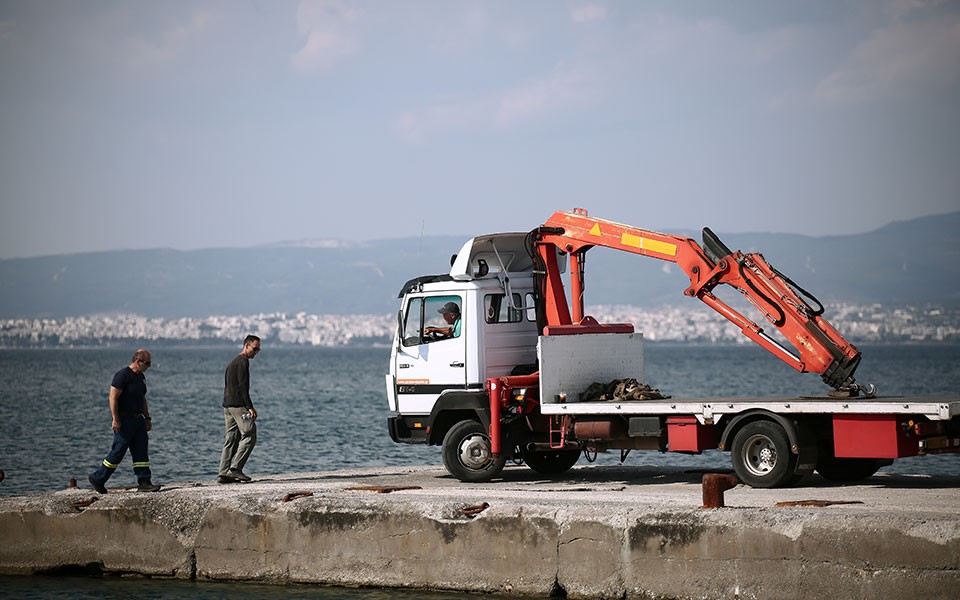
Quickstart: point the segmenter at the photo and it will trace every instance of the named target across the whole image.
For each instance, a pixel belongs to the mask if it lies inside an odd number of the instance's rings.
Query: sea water
[[[268,343],[251,364],[251,395],[258,414],[258,443],[244,471],[254,477],[285,473],[362,467],[442,464],[439,448],[392,443],[385,424],[389,415],[383,385],[390,349],[287,347],[271,348]],[[134,348],[0,350],[0,467],[7,477],[0,484],[2,496],[64,489],[70,477],[86,488],[86,478],[108,451],[112,438],[107,397],[112,374],[129,363]],[[156,483],[211,480],[216,478],[223,435],[222,396],[224,368],[240,348],[149,347],[154,361],[146,376],[153,429],[150,435],[150,459]],[[826,389],[815,374],[799,374],[756,346],[711,346],[646,343],[644,355],[644,381],[674,397],[794,396],[823,394]],[[859,383],[876,383],[881,395],[960,395],[960,346],[954,345],[861,346],[864,358],[856,377]],[[1,578],[0,589],[18,591],[13,597],[108,598],[135,595],[163,598],[196,597],[227,597],[252,589],[245,585],[183,582],[82,580],[83,585],[45,578]],[[696,456],[635,450],[626,460],[626,465],[730,468],[729,454],[713,450]],[[935,473],[960,476],[960,455],[902,458],[881,471],[903,473]],[[306,586],[260,587],[254,595],[266,597],[275,590],[285,596],[373,600],[382,592]],[[136,483],[128,456],[111,479],[110,485],[130,485]],[[598,464],[618,464],[619,451],[599,455]],[[389,591],[394,598],[450,598],[455,596],[403,595]]]

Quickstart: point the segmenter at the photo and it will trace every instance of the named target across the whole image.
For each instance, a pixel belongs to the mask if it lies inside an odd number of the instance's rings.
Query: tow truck
[[[703,228],[703,242],[595,218],[580,208],[556,213],[530,232],[501,233],[473,237],[452,257],[449,273],[415,277],[404,284],[386,380],[389,434],[394,442],[441,446],[444,466],[451,475],[466,483],[488,481],[498,476],[508,460],[521,461],[538,473],[554,476],[573,468],[581,454],[620,450],[622,460],[634,449],[698,454],[711,448],[729,452],[737,478],[752,487],[784,487],[815,471],[830,481],[861,481],[900,457],[960,452],[960,397],[877,397],[875,386],[863,386],[854,379],[862,354],[823,317],[824,305],[758,254],[731,250],[708,228]],[[690,278],[684,296],[699,300],[738,327],[742,334],[800,373],[817,373],[830,390],[821,396],[673,398],[643,384],[643,336],[629,323],[601,323],[584,312],[587,252],[598,246],[674,263]],[[736,290],[762,317],[763,327],[716,295],[722,285]],[[562,278],[569,271],[569,298]]]

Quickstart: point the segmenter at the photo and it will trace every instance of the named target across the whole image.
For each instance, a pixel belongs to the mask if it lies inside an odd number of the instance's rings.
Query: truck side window
[[[464,301],[458,296],[433,296],[435,297],[415,298],[408,303],[407,312],[404,318],[403,345],[408,346],[434,342],[459,337],[461,333],[461,307]]]
[[[424,317],[423,340],[428,343],[447,339],[458,338],[461,332],[461,307],[464,301],[458,296],[437,296],[424,298]]]
[[[506,299],[505,294],[500,293],[498,294],[488,294],[484,296],[485,314],[485,319],[486,323],[516,323],[522,321],[523,317],[522,311],[510,308]],[[513,302],[514,306],[521,306],[521,298],[519,294],[513,294]]]

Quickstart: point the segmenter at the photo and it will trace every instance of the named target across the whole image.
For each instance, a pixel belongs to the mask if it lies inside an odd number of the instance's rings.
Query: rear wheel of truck
[[[819,474],[826,479],[833,482],[844,482],[865,480],[875,474],[882,464],[877,459],[855,458],[832,458],[822,459],[818,462],[816,469]]]
[[[782,426],[770,421],[754,421],[743,426],[734,438],[732,449],[732,460],[735,472],[742,482],[756,488],[770,488],[788,485],[793,481],[797,457],[791,452],[789,440]]]
[[[570,469],[578,462],[580,455],[580,450],[557,450],[541,451],[523,450],[523,459],[529,468],[538,473],[548,475],[554,475],[563,473]]]
[[[506,462],[506,455],[496,458],[492,456],[489,436],[481,423],[471,420],[465,420],[459,422],[448,431],[443,440],[442,449],[444,466],[451,475],[464,482],[483,482],[488,481],[500,473]]]

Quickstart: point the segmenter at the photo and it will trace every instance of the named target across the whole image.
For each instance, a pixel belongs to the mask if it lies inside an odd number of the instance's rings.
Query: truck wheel
[[[578,461],[580,456],[580,450],[559,450],[541,451],[523,450],[523,458],[527,465],[534,471],[541,474],[552,475],[560,474],[565,472],[575,465]]]
[[[788,485],[793,479],[797,457],[790,450],[789,438],[781,426],[770,421],[755,421],[745,425],[735,436],[732,448],[732,460],[735,472],[741,481],[754,488],[770,488]]]
[[[472,420],[465,420],[459,422],[448,431],[443,440],[442,449],[444,466],[451,475],[464,482],[487,482],[501,472],[506,462],[506,455],[495,459],[491,453],[490,439],[482,424]]]
[[[816,469],[819,474],[826,479],[834,482],[857,481],[866,479],[875,474],[882,464],[877,459],[855,458],[835,458],[831,457],[818,462]]]

